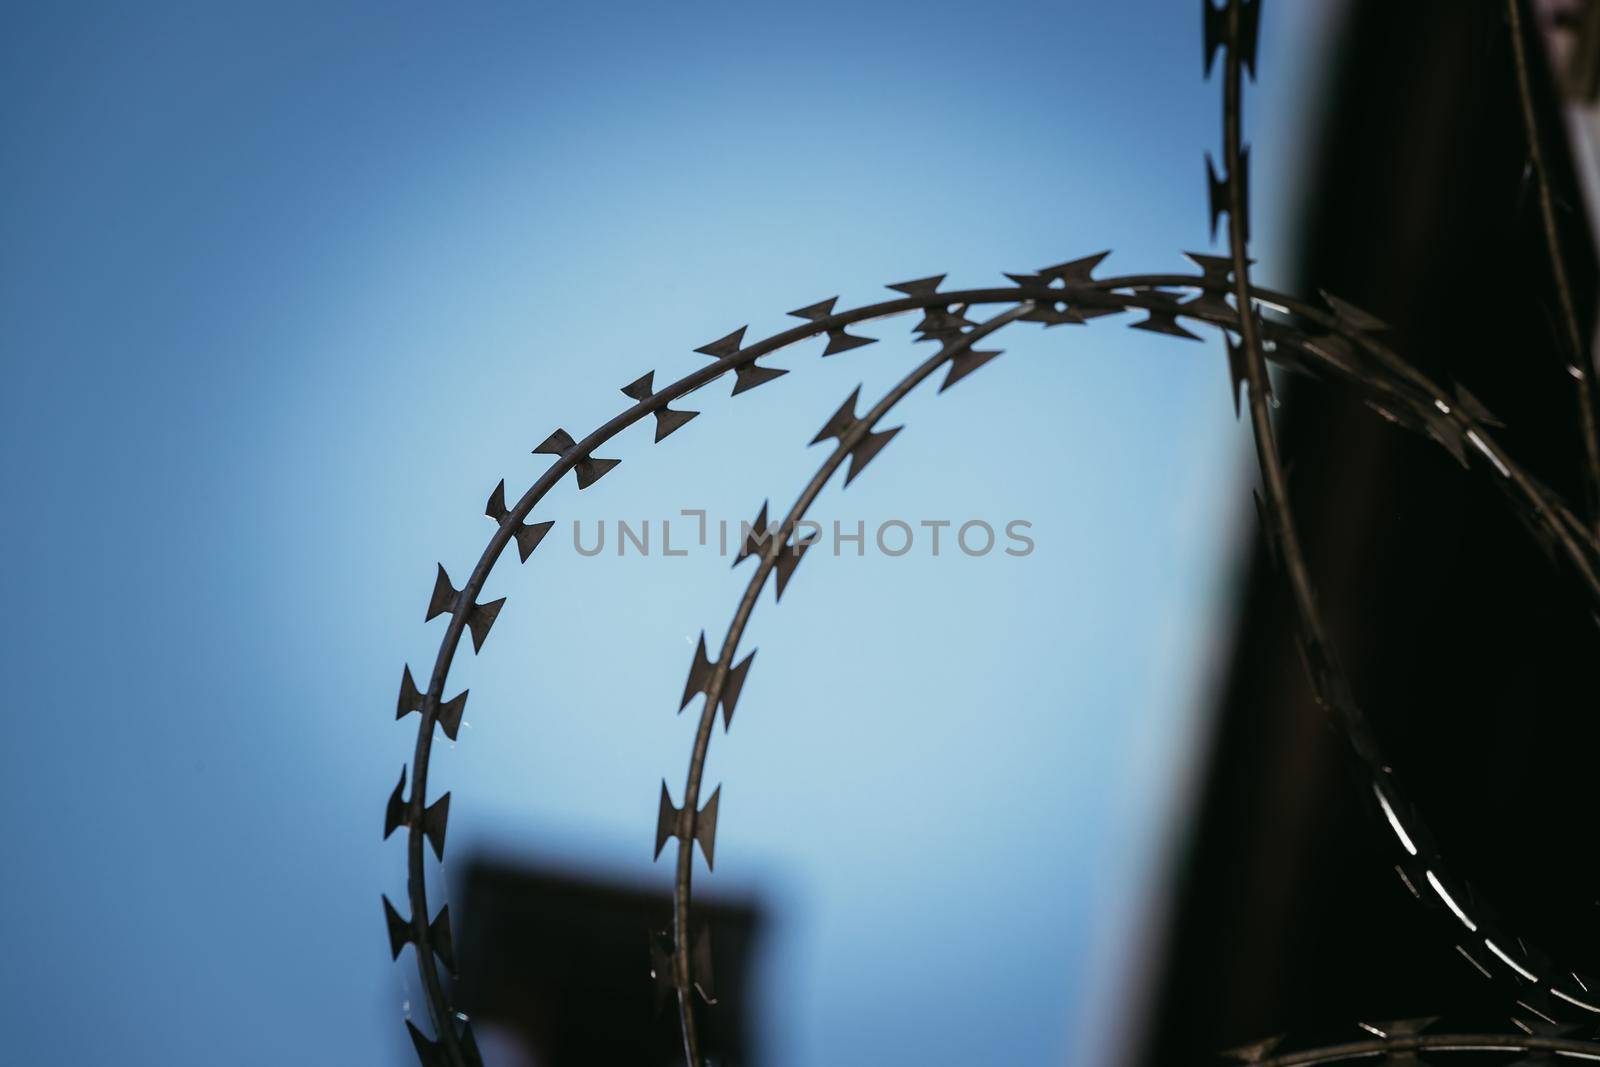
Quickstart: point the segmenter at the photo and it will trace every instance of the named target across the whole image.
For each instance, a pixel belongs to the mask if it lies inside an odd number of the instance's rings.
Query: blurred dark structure
[[[465,967],[458,984],[458,999],[484,1034],[516,1045],[524,1063],[545,1067],[592,1067],[615,1064],[637,1067],[665,1067],[684,1063],[674,996],[667,989],[657,1011],[657,986],[650,973],[649,932],[668,927],[672,908],[670,894],[520,867],[479,855],[464,868],[460,892],[458,944]],[[706,1013],[702,1034],[708,1059],[718,1063],[760,1063],[749,1006],[758,1002],[756,962],[763,923],[760,911],[750,902],[711,899],[696,911],[710,925],[719,1009]]]
[[[1600,972],[1600,852],[1590,844],[1600,723],[1595,681],[1600,635],[1583,601],[1481,479],[1471,479],[1435,445],[1388,425],[1347,392],[1298,380],[1289,385],[1281,426],[1298,520],[1332,633],[1395,768],[1456,866],[1527,940]],[[1499,440],[1581,509],[1580,445],[1568,356],[1558,341],[1552,278],[1532,189],[1502,0],[1352,0],[1338,39],[1303,196],[1299,292],[1325,288],[1391,323],[1390,343],[1437,381],[1463,383],[1507,424]],[[1347,765],[1343,741],[1308,695],[1287,597],[1259,542],[1241,583],[1241,620],[1155,990],[1141,1064],[1178,1064],[1272,1034],[1351,1036],[1355,1022],[1439,1014],[1496,1030],[1508,1027],[1516,993],[1490,985],[1453,947],[1458,927],[1419,906],[1396,878],[1393,838],[1378,830]],[[1559,200],[1561,237],[1584,338],[1592,335],[1597,263],[1540,43],[1530,39],[1538,121]]]

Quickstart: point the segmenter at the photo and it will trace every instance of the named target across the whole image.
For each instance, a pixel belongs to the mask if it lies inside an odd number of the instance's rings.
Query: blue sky
[[[3,1002],[18,1061],[69,1064],[396,1064],[415,972],[388,961],[377,894],[403,886],[402,846],[378,840],[382,805],[414,738],[390,713],[401,663],[426,672],[442,625],[421,623],[436,560],[463,577],[491,532],[483,501],[499,478],[519,494],[548,462],[528,452],[558,424],[580,436],[627,404],[616,390],[652,368],[660,384],[702,364],[692,349],[748,322],[754,338],[785,327],[785,311],[839,293],[842,306],[883,298],[883,284],[943,272],[959,287],[1112,247],[1108,271],[1179,270],[1183,249],[1207,250],[1202,153],[1218,141],[1217,86],[1201,83],[1198,3],[634,6],[93,5],[10,7],[0,39],[5,446],[6,664],[14,701],[0,781],[14,827],[0,892],[9,919]],[[724,783],[714,891],[757,894],[775,919],[761,1012],[763,1064],[1093,1063],[1126,1020],[1163,843],[1181,803],[1210,664],[1226,642],[1226,581],[1246,469],[1220,347],[1140,334],[1111,319],[1083,330],[1013,327],[1002,356],[941,397],[920,389],[889,422],[908,427],[851,488],[823,493],[820,520],[1030,520],[1032,556],[807,559],[777,611],[765,597],[746,642],[761,649],[731,732],[714,740],[709,780]],[[854,386],[875,398],[925,353],[898,318],[862,330],[882,343],[824,362],[806,345],[771,360],[795,373],[735,400],[719,382],[692,398],[704,415],[659,446],[635,428],[604,451],[624,464],[579,497],[569,479],[534,515],[559,524],[527,567],[503,560],[488,589],[510,601],[481,657],[461,656],[453,688],[473,688],[461,742],[436,758],[436,789],[453,788],[451,856],[481,849],[664,888],[671,873],[648,862],[660,778],[680,788],[693,726],[673,714],[699,631],[718,641],[748,574],[713,556],[585,559],[572,550],[570,522],[660,519],[694,507],[733,522],[790,502],[823,455],[804,444]],[[1311,26],[1268,11],[1253,130],[1263,277],[1281,280],[1279,189],[1297,173]]]

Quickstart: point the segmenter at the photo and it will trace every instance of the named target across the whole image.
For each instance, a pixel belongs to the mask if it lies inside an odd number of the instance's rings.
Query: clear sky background
[[[883,298],[882,284],[946,271],[962,287],[1112,247],[1109,272],[1183,270],[1182,250],[1208,250],[1203,153],[1219,143],[1218,85],[1202,83],[1198,0],[1133,3],[693,5],[7,5],[0,34],[0,336],[4,358],[7,739],[0,760],[10,839],[0,875],[7,1058],[30,1064],[406,1063],[405,1004],[421,1015],[411,957],[390,964],[377,894],[403,890],[403,845],[379,840],[383,805],[415,736],[391,717],[402,662],[425,676],[443,626],[422,621],[437,559],[463,579],[492,530],[481,507],[500,477],[518,495],[549,462],[528,452],[558,424],[580,436],[627,404],[616,390],[651,368],[663,383],[703,363],[691,350],[746,322],[757,337],[791,324],[784,311],[839,293],[845,305]],[[1012,328],[1002,357],[941,397],[924,387],[887,424],[908,427],[848,491],[828,487],[820,520],[1030,520],[1033,555],[807,558],[778,609],[765,596],[746,641],[761,649],[730,734],[714,738],[708,782],[724,784],[713,891],[757,895],[774,920],[759,1015],[764,1065],[1104,1063],[1138,984],[1165,842],[1179,825],[1210,672],[1226,642],[1232,535],[1247,506],[1244,425],[1234,422],[1222,345],[1154,337],[1109,319],[1081,329]],[[721,381],[692,398],[703,416],[659,446],[641,426],[603,450],[624,464],[580,497],[569,478],[534,515],[559,524],[528,566],[504,558],[487,591],[510,600],[480,658],[463,652],[450,689],[473,688],[461,742],[436,756],[435,790],[454,789],[448,860],[479,850],[665,888],[671,870],[649,863],[660,779],[680,791],[693,725],[673,715],[699,630],[718,642],[749,572],[703,551],[682,559],[579,557],[569,522],[659,519],[696,506],[733,523],[790,503],[825,451],[804,446],[852,387],[875,398],[927,351],[897,318],[862,330],[882,343],[823,362],[816,341],[769,361],[794,373],[735,400]],[[1269,5],[1258,84],[1250,96],[1261,278],[1283,281],[1282,199],[1303,154],[1304,88],[1318,44],[1308,5]]]

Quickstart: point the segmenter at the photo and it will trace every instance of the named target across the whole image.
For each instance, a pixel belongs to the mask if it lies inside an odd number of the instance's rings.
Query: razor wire
[[[1011,324],[1074,325],[1129,311],[1146,315],[1131,327],[1199,341],[1185,323],[1214,327],[1223,335],[1236,411],[1241,389],[1247,398],[1264,493],[1257,498],[1264,535],[1290,590],[1313,694],[1339,725],[1371,791],[1369,807],[1395,840],[1398,876],[1413,894],[1448,913],[1466,931],[1455,947],[1479,973],[1511,984],[1525,1034],[1426,1034],[1421,1025],[1363,1024],[1371,1038],[1294,1053],[1275,1053],[1276,1043],[1260,1042],[1234,1055],[1244,1062],[1287,1066],[1379,1055],[1486,1050],[1600,1058],[1600,1045],[1552,1029],[1572,1017],[1600,1020],[1600,989],[1566,963],[1558,964],[1502,926],[1480,894],[1452,871],[1383,756],[1326,634],[1295,525],[1275,436],[1269,362],[1351,388],[1383,418],[1435,442],[1466,468],[1492,481],[1535,538],[1600,606],[1600,540],[1569,506],[1494,442],[1490,411],[1461,386],[1445,391],[1380,341],[1381,321],[1325,292],[1323,307],[1253,285],[1249,276],[1248,149],[1242,142],[1242,74],[1254,74],[1261,0],[1203,1],[1206,73],[1223,51],[1223,174],[1207,159],[1212,228],[1226,215],[1227,256],[1188,254],[1201,273],[1093,277],[1106,252],[1009,278],[1012,286],[940,292],[943,275],[891,285],[897,298],[838,312],[835,297],[790,312],[803,323],[746,345],[745,326],[694,350],[714,361],[656,390],[652,370],[620,390],[635,403],[579,440],[559,427],[531,451],[555,462],[511,505],[501,480],[484,509],[497,529],[459,590],[440,564],[425,618],[448,617],[426,689],[404,667],[396,718],[419,713],[416,747],[385,809],[385,837],[406,828],[408,918],[383,898],[392,956],[413,945],[433,1036],[405,1022],[419,1057],[427,1066],[476,1067],[482,1062],[468,1018],[452,1004],[439,967],[455,971],[448,904],[430,916],[425,878],[426,848],[443,860],[451,794],[427,804],[428,772],[436,726],[454,741],[469,694],[444,699],[450,667],[465,632],[480,651],[506,600],[478,601],[489,575],[512,540],[526,564],[555,521],[526,521],[570,470],[581,492],[622,462],[593,454],[626,429],[652,415],[658,444],[700,413],[669,406],[732,372],[734,397],[790,372],[757,361],[812,338],[825,338],[824,358],[875,343],[850,329],[880,319],[921,311],[913,336],[940,346],[858,417],[859,386],[811,441],[836,443],[776,529],[767,523],[767,504],[746,532],[735,566],[750,557],[758,562],[713,662],[702,634],[678,711],[704,695],[680,808],[663,779],[655,837],[658,857],[668,840],[677,840],[672,930],[649,938],[650,963],[662,994],[675,994],[687,1063],[701,1065],[695,998],[714,1002],[711,947],[706,928],[693,922],[693,855],[697,846],[711,867],[721,787],[700,805],[704,768],[719,709],[727,731],[755,654],[738,659],[740,641],[769,576],[780,600],[811,542],[798,536],[799,523],[835,472],[849,463],[843,484],[851,483],[901,430],[875,427],[914,388],[945,367],[941,393],[1002,353],[973,346]],[[1004,308],[981,324],[966,317],[974,308]]]

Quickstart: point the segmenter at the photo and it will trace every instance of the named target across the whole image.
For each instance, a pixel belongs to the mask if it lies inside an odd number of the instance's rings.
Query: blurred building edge
[[[658,989],[651,971],[650,932],[671,929],[671,894],[516,865],[482,854],[464,865],[458,893],[457,956],[461,967],[456,1000],[472,1019],[489,1067],[591,1067],[614,1064],[635,1067],[666,1067],[683,1063],[675,998],[668,992],[657,1011]],[[717,1005],[701,1014],[701,1041],[711,1064],[760,1063],[750,1010],[759,1003],[758,976],[763,914],[753,901],[720,899],[696,903],[696,916],[710,925]]]
[[[1594,708],[1597,638],[1585,604],[1512,519],[1491,486],[1459,469],[1439,448],[1387,425],[1347,390],[1290,380],[1280,427],[1296,514],[1331,633],[1391,761],[1446,852],[1517,931],[1586,965],[1600,959],[1594,900],[1600,881],[1595,849],[1573,847],[1591,831],[1593,757],[1600,739]],[[1127,1059],[1148,1065],[1211,1062],[1218,1051],[1271,1035],[1349,1037],[1357,1020],[1444,1014],[1471,1025],[1506,1029],[1513,999],[1484,980],[1453,948],[1459,927],[1420,906],[1398,883],[1394,842],[1378,831],[1347,769],[1343,741],[1311,699],[1295,645],[1293,613],[1258,538],[1240,590],[1240,621],[1151,985],[1143,1040]],[[1535,474],[1582,508],[1581,443],[1536,193],[1530,183],[1504,0],[1348,0],[1321,109],[1305,132],[1312,168],[1300,199],[1299,292],[1327,289],[1393,325],[1384,340],[1444,385],[1461,382],[1507,424],[1499,439]],[[1592,338],[1596,269],[1583,157],[1600,122],[1570,145],[1577,104],[1563,104],[1541,39],[1553,30],[1524,7],[1538,126],[1558,205],[1557,222],[1583,340]],[[1587,20],[1580,11],[1564,33],[1577,34]]]

